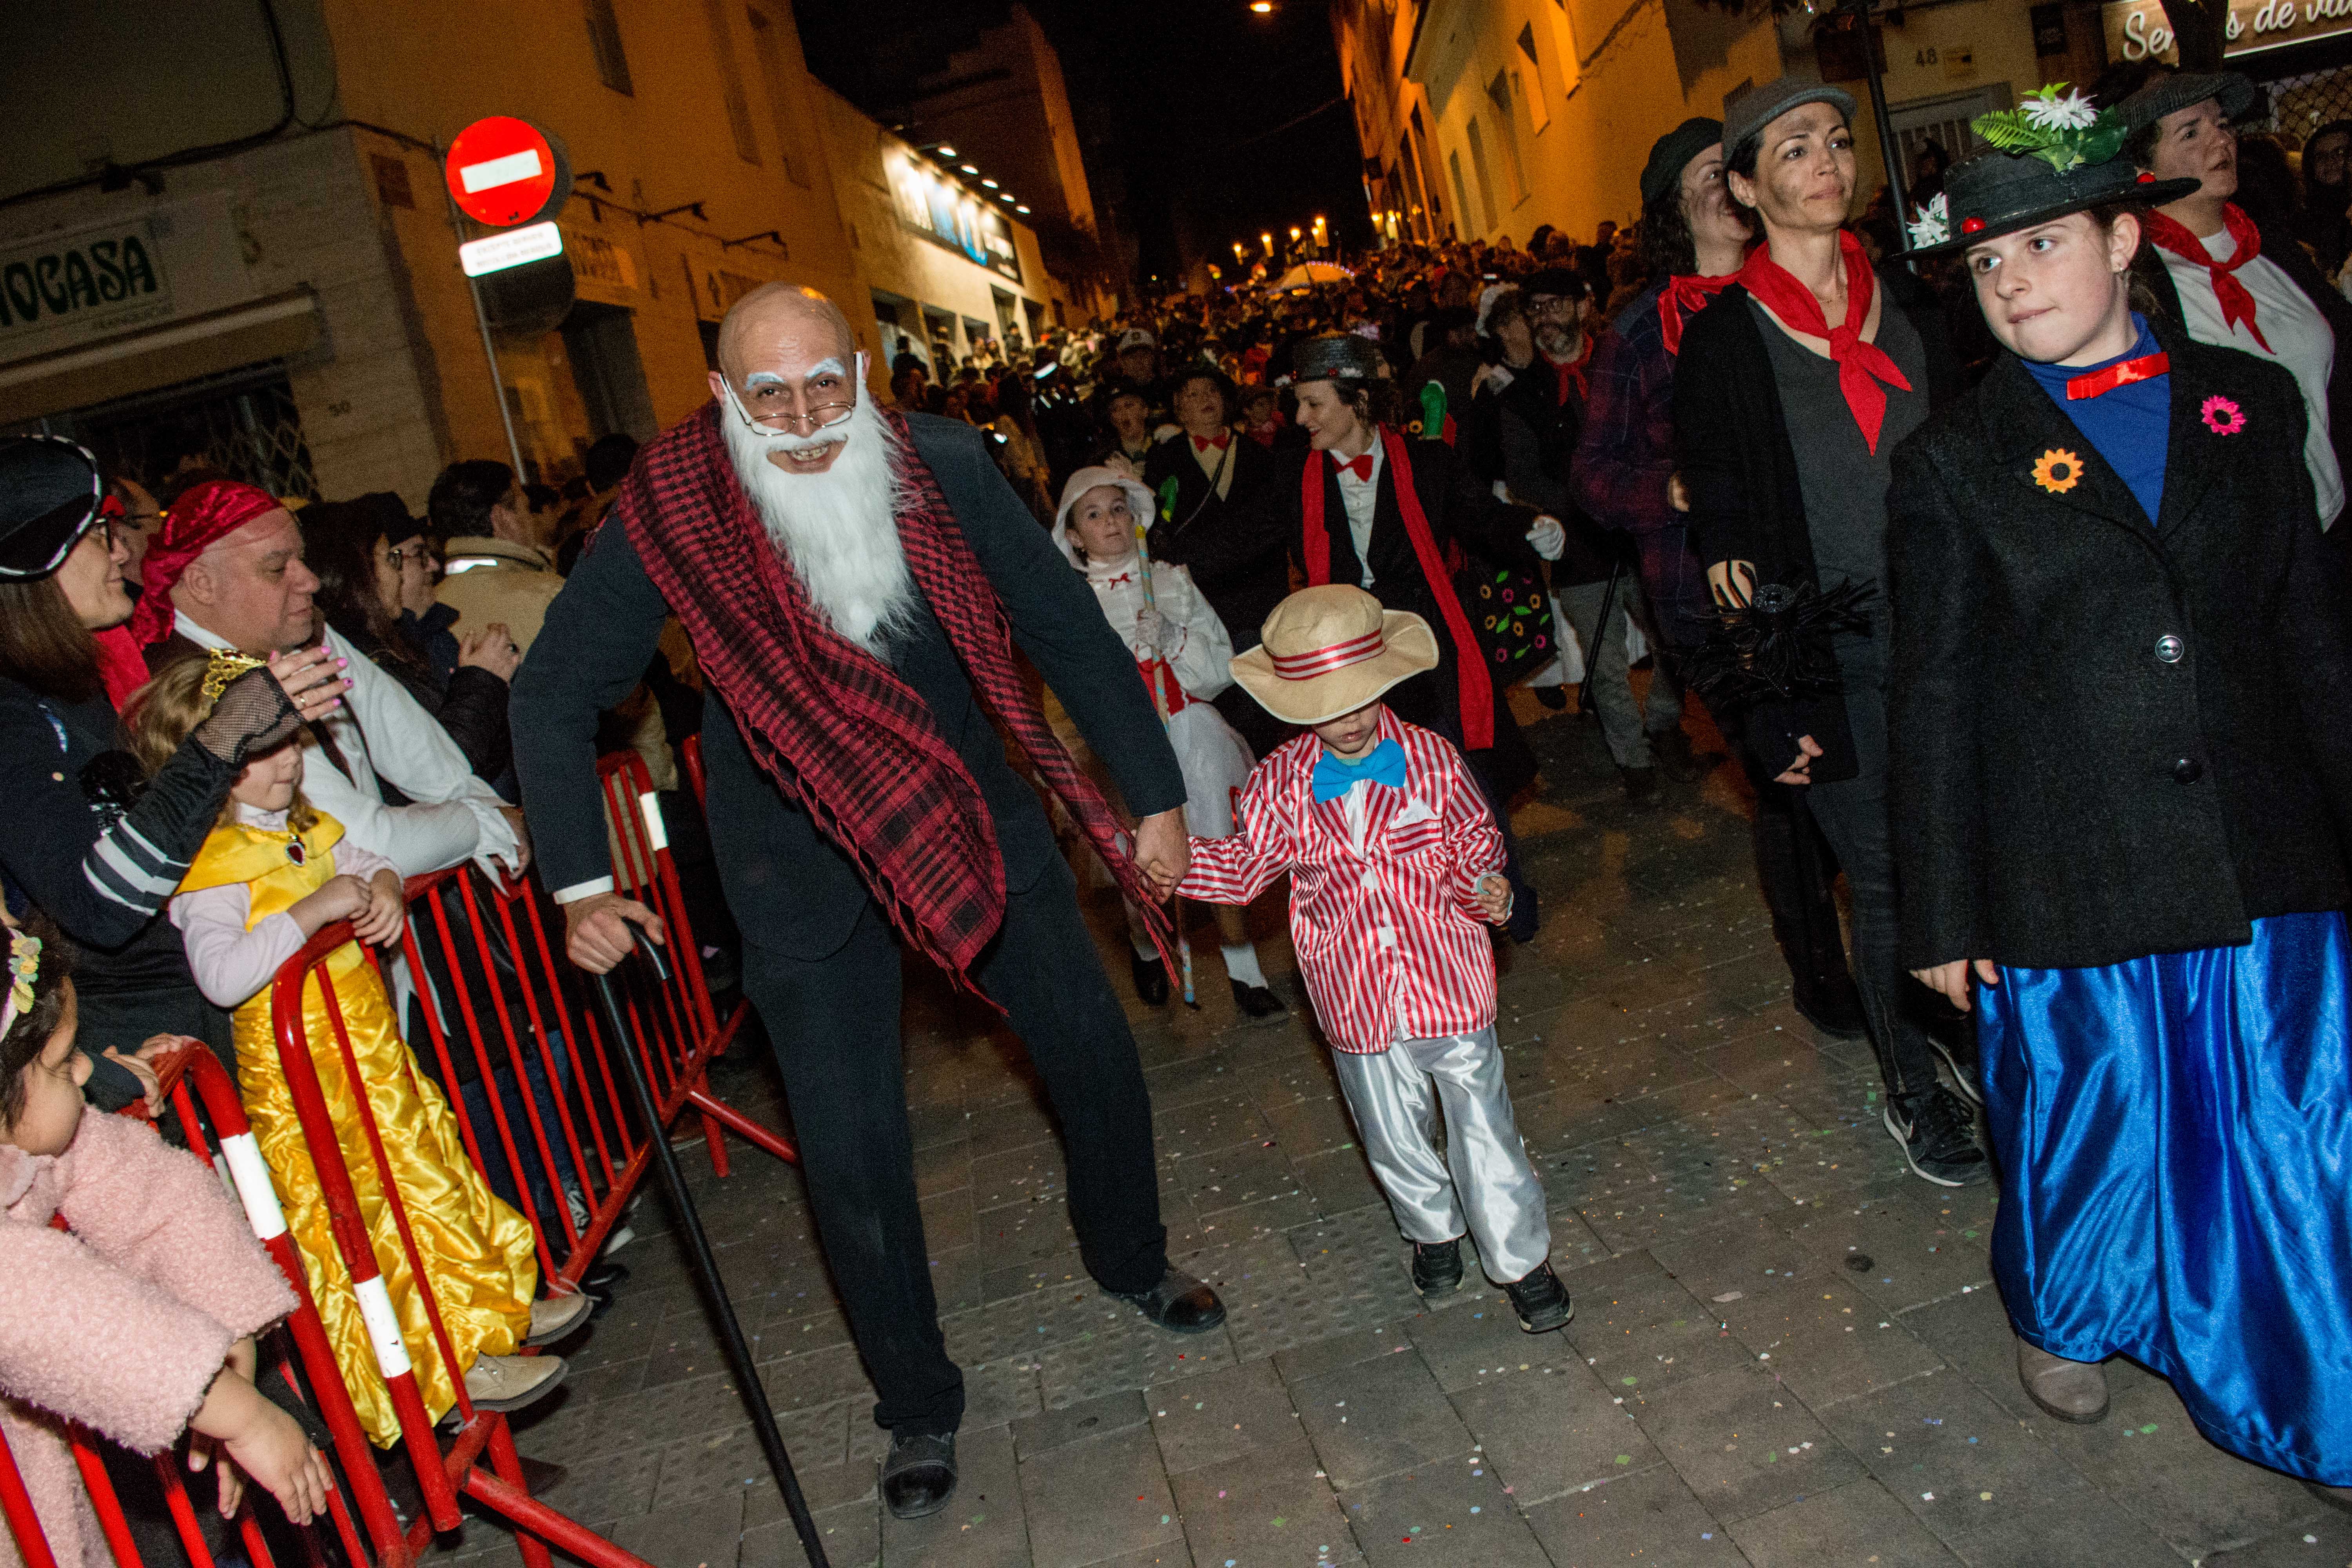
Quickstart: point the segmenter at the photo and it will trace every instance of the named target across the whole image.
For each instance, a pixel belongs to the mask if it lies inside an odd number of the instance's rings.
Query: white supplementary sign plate
[[[548,221],[461,244],[458,254],[465,275],[475,277],[558,256],[563,252],[562,234],[557,223]]]

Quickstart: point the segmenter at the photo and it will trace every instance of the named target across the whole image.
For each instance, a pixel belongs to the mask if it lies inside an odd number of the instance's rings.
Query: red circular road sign
[[[569,195],[570,173],[561,141],[526,121],[498,115],[475,121],[455,137],[444,164],[448,187],[459,209],[477,221],[498,227],[511,227],[551,216]]]

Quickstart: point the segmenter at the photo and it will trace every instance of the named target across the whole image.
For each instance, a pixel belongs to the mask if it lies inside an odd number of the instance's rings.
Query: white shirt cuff
[[[608,876],[570,885],[553,892],[552,898],[559,904],[568,903],[598,894],[614,891],[615,886],[614,879]]]

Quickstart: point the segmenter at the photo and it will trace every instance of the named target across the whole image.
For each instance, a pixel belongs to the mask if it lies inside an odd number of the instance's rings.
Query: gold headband
[[[213,649],[209,655],[206,672],[202,684],[202,695],[207,707],[216,702],[227,685],[249,670],[265,667],[268,661],[223,649]]]

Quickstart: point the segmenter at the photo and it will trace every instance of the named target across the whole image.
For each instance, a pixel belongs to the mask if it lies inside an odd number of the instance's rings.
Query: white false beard
[[[809,437],[768,437],[753,434],[732,408],[721,408],[719,419],[730,461],[773,545],[799,579],[812,604],[839,634],[878,657],[893,636],[908,627],[916,616],[917,593],[896,528],[894,504],[898,485],[891,433],[862,390],[847,422]],[[818,473],[790,473],[769,460],[772,451],[805,449],[845,437],[845,443],[829,468]]]

